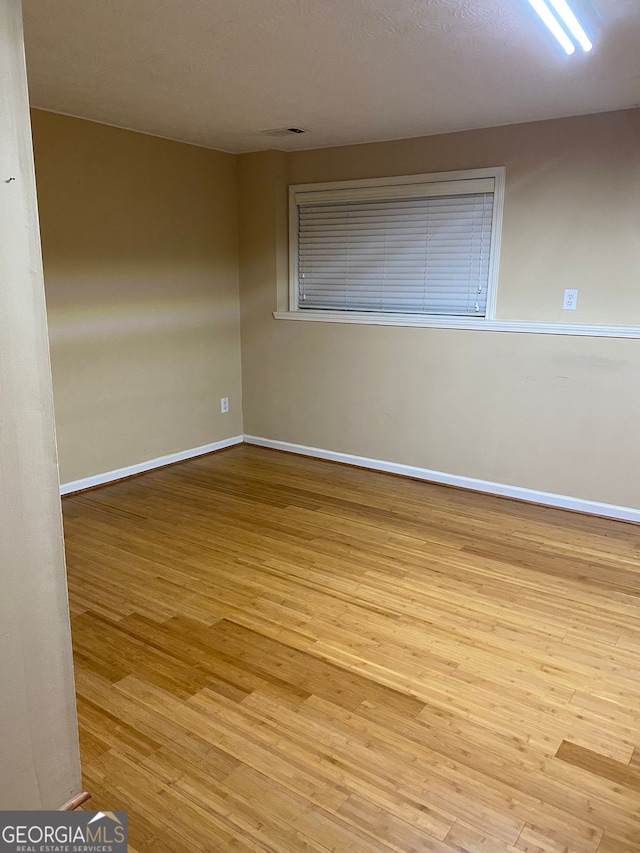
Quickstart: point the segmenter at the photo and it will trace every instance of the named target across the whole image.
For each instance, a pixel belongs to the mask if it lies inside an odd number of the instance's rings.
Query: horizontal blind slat
[[[462,179],[424,183],[413,183],[341,189],[298,191],[295,197],[296,203],[301,209],[308,206],[316,207],[327,204],[344,203],[356,203],[369,200],[378,201],[388,199],[405,201],[412,198],[423,198],[427,197],[448,198],[457,195],[492,193],[495,187],[495,180],[492,176],[485,178]]]

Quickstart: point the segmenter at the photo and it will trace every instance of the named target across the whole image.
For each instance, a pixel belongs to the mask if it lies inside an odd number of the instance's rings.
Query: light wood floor
[[[128,808],[132,851],[273,851],[279,853],[380,853],[384,851],[452,853],[637,853],[640,849],[640,528],[243,446],[63,500],[85,785],[93,795],[92,808]]]

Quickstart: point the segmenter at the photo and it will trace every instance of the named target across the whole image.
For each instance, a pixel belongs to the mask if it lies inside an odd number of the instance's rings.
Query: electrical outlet
[[[228,397],[224,397],[220,398],[220,403],[221,413],[227,413],[229,410],[229,402]]]
[[[576,310],[577,306],[578,290],[576,289],[565,289],[564,293],[563,310]]]

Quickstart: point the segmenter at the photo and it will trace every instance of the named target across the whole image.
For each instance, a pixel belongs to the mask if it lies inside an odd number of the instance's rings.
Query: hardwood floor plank
[[[640,791],[640,772],[629,766],[592,750],[571,742],[564,740],[555,755],[559,759],[608,780],[633,791]]]

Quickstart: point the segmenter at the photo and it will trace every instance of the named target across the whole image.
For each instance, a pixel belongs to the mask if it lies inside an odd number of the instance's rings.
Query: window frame
[[[503,216],[504,194],[507,169],[503,166],[485,168],[366,179],[289,185],[289,314],[301,319],[350,322],[372,324],[439,326],[444,325],[478,328],[495,321]],[[337,200],[346,194],[340,191],[364,191],[362,196],[375,200],[375,190],[398,186],[432,185],[438,183],[461,183],[493,178],[493,209],[486,311],[484,315],[479,317],[408,312],[376,312],[335,309],[326,310],[301,308],[298,304],[298,264],[299,198],[304,195],[307,199],[314,193],[318,193],[318,199],[325,198],[327,193],[335,193]],[[432,195],[435,187],[430,187]]]

